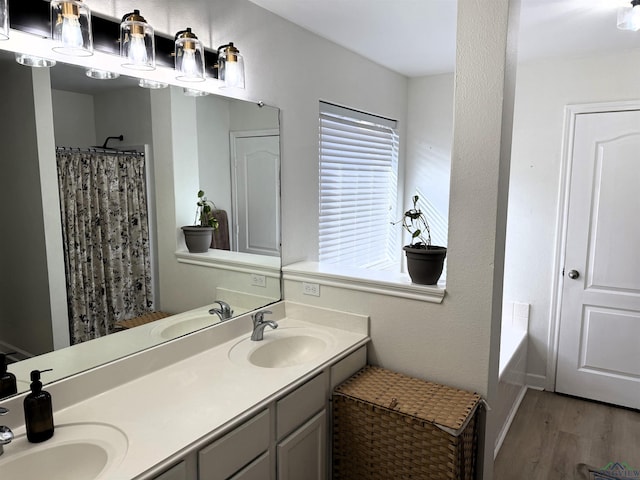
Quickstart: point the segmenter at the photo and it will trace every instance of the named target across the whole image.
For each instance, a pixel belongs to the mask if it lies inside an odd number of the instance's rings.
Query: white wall
[[[214,202],[218,208],[226,210],[230,220],[231,216],[231,177],[229,145],[230,115],[230,101],[225,98],[214,96],[197,97],[196,104],[198,139],[198,149],[200,186],[205,192],[208,199]]]
[[[450,182],[451,154],[453,131],[454,73],[443,74],[409,79],[406,154],[406,171],[403,202],[405,208],[410,208],[410,197],[417,193],[428,206],[425,211],[432,231],[432,242],[436,245],[447,246]]]
[[[138,87],[131,87],[96,94],[94,98],[95,116],[95,133],[96,141],[93,145],[102,145],[107,137],[123,135],[124,139],[121,143],[118,139],[111,139],[108,144],[109,147],[136,146],[147,144],[152,144],[150,94],[148,89],[142,89]]]
[[[96,145],[96,130],[94,104],[94,98],[92,95],[58,90],[52,90],[52,95],[55,133],[56,146],[73,147],[88,147]],[[80,76],[81,72],[79,69],[78,73]]]
[[[5,122],[0,132],[4,161],[1,173],[6,180],[0,192],[0,200],[5,207],[3,211],[4,233],[0,238],[0,319],[0,342],[13,347],[20,353],[40,354],[65,345],[65,338],[54,336],[52,322],[61,318],[66,321],[66,297],[64,283],[64,266],[61,258],[51,253],[61,247],[61,238],[53,137],[53,121],[48,70],[32,70],[10,62],[0,76],[2,100],[6,115],[11,121]]]
[[[509,202],[504,295],[506,301],[516,301],[532,304],[529,331],[528,382],[542,387],[553,388],[553,378],[547,378],[551,298],[552,292],[553,268],[558,205],[564,112],[565,105],[570,104],[636,99],[640,98],[640,50],[581,58],[562,58],[519,65],[516,98]]]

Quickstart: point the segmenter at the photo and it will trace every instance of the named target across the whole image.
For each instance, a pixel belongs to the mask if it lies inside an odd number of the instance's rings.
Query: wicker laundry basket
[[[476,412],[481,399],[477,394],[425,381],[376,367],[367,366],[334,390],[332,397],[333,421],[333,480],[377,480],[424,479],[469,480],[474,479],[477,447]]]
[[[127,329],[132,328],[138,326],[170,316],[170,314],[164,312],[158,311],[150,312],[134,318],[126,320],[122,320],[115,323],[115,327],[121,329]]]

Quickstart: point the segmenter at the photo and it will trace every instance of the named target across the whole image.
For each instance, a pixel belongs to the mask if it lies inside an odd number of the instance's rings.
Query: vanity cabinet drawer
[[[186,463],[183,461],[170,468],[158,476],[153,478],[155,480],[188,480],[187,474]]]
[[[334,388],[349,378],[358,371],[366,366],[367,360],[367,353],[366,346],[363,346],[335,364],[331,368],[331,380],[330,391],[333,391]]]
[[[297,428],[313,415],[325,407],[327,396],[327,373],[323,372],[277,402],[277,439],[279,440]]]
[[[210,445],[199,451],[198,458],[199,480],[221,480],[229,478],[269,448],[270,417],[268,409],[264,411],[254,417],[219,439]]]

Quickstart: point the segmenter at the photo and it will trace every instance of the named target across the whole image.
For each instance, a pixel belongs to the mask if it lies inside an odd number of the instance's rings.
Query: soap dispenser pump
[[[41,373],[51,371],[51,369],[41,371],[37,370],[31,371],[31,392],[24,398],[24,408],[26,432],[28,441],[34,443],[42,442],[52,437],[54,432],[52,401],[51,395],[47,392],[42,390],[42,384],[40,380]]]
[[[7,371],[7,367],[6,354],[0,352],[0,399],[2,399],[17,393],[17,384],[15,375]]]

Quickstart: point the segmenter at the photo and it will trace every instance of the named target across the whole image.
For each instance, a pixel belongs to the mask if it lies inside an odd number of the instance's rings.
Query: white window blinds
[[[361,268],[384,269],[397,264],[399,255],[397,227],[393,227],[390,222],[395,220],[397,180],[398,138],[394,121],[320,102],[320,186],[319,241],[319,261]]]

